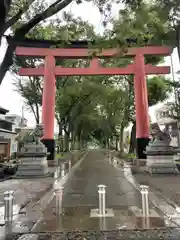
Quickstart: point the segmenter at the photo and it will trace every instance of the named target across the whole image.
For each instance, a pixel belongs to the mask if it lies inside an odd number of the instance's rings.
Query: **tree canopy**
[[[107,0],[103,1],[97,0],[76,0],[76,4],[82,4],[85,2],[93,2],[94,6],[97,6],[103,17],[102,23],[106,30],[103,37],[85,34],[84,38],[81,31],[81,39],[90,39],[94,39],[96,42],[95,47],[120,47],[124,49],[125,47],[134,45],[136,46],[157,44],[159,45],[166,44],[178,47],[178,51],[180,51],[179,14],[180,5],[178,0],[157,0],[153,1],[139,0],[127,0],[111,1]],[[33,0],[12,0],[7,1],[2,1],[2,19],[0,19],[0,37],[4,35],[8,30],[11,34],[8,38],[8,47],[3,61],[0,66],[0,85],[7,71],[13,63],[13,57],[16,46],[26,40],[24,39],[28,37],[32,38],[53,40],[56,39],[66,41],[78,39],[80,35],[74,33],[73,28],[68,30],[65,26],[72,23],[72,15],[63,10],[70,4],[75,2],[72,0],[58,0],[50,2],[51,1]],[[120,9],[118,19],[114,20],[111,10],[114,3]],[[58,34],[53,31],[54,27],[60,25],[61,25],[61,30]],[[44,32],[43,28],[46,28],[47,22],[50,23],[49,30]],[[58,13],[62,14],[54,18],[50,18]],[[113,29],[109,28],[109,22],[113,24]],[[62,28],[62,23],[65,21],[64,28]],[[78,25],[78,19],[74,20]],[[124,8],[122,10],[122,4],[124,4]],[[41,27],[41,31],[37,28]],[[86,31],[87,24],[84,30]]]
[[[13,63],[13,56],[17,45],[21,42],[25,40],[30,31],[36,31],[35,28],[42,24],[45,25],[47,20],[52,22],[55,25],[62,23],[64,19],[69,20],[69,15],[64,10],[68,5],[72,3],[81,4],[85,2],[92,1],[94,5],[98,7],[102,15],[107,15],[107,11],[110,11],[111,5],[108,0],[103,1],[97,0],[89,0],[85,1],[79,0],[74,1],[72,0],[56,0],[52,1],[44,0],[46,1],[40,0],[6,0],[8,1],[3,0],[0,4],[1,9],[0,28],[0,40],[4,34],[8,31],[10,32],[10,36],[11,37],[7,38],[8,42],[8,46],[3,60],[0,66],[0,85],[7,71]],[[59,13],[60,12],[62,13],[62,17],[58,16],[56,20],[52,21],[51,17]],[[66,28],[65,31],[60,33],[64,33],[59,37],[62,39],[66,38],[67,32]],[[53,34],[49,34],[48,38],[52,38],[54,33],[50,32]],[[41,35],[44,37],[46,35]],[[68,32],[68,36],[70,35]]]

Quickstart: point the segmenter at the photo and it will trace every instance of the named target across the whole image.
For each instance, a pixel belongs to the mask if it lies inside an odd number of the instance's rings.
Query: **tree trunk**
[[[124,148],[123,137],[124,128],[122,125],[120,132],[120,152],[123,153],[124,152]]]
[[[119,151],[119,137],[116,136],[116,151]]]
[[[71,149],[74,150],[75,148],[75,134],[76,133],[72,132],[72,140]]]
[[[40,124],[40,120],[39,111],[39,106],[37,102],[35,106],[36,110],[36,124]]]
[[[108,140],[106,136],[104,137],[105,141],[105,148],[109,149],[108,142]]]
[[[0,10],[1,8],[0,13],[0,45],[1,47],[1,42],[4,31],[5,19],[6,15],[6,11],[4,5],[2,10],[2,7],[1,9],[2,0],[0,2]]]
[[[110,147],[112,150],[114,143],[114,137],[110,137],[109,142],[110,140]]]
[[[129,153],[135,153],[136,145],[136,122],[134,122],[131,130],[130,142]]]
[[[83,133],[84,132],[81,132],[79,137],[80,139],[80,149],[83,149],[85,145],[85,139],[84,141],[85,137]]]
[[[81,134],[78,134],[77,139],[77,147],[79,151],[81,148]]]
[[[1,41],[2,36],[4,33],[5,29],[6,17],[10,8],[12,0],[0,0],[0,43]]]
[[[58,126],[58,129],[59,127],[58,132],[59,146],[60,153],[61,152],[63,152],[63,141],[62,128],[60,123]]]
[[[66,0],[62,1],[56,1],[51,4],[48,8],[41,12],[36,14],[36,15],[27,22],[23,24],[20,28],[17,29],[14,35],[9,43],[5,56],[2,63],[1,62],[0,71],[0,84],[1,84],[6,73],[9,69],[13,63],[13,57],[16,47],[17,46],[19,41],[24,40],[24,38],[29,31],[42,21],[54,15],[67,6],[73,1],[71,0]],[[2,18],[2,21],[0,22],[1,26],[0,32],[0,36],[3,34],[2,29],[2,27],[4,31],[3,19],[4,17],[3,11],[4,13],[4,7],[6,8],[5,11],[6,10],[5,14],[6,14],[11,4],[11,0],[0,0],[0,14]]]
[[[1,84],[5,76],[7,71],[8,71],[10,67],[13,63],[13,55],[16,48],[16,44],[12,42],[13,43],[9,43],[9,45],[6,51],[3,61],[0,66],[0,84]]]
[[[81,136],[81,149],[83,149],[85,145],[85,142]]]
[[[69,133],[66,132],[64,138],[64,151],[67,152],[69,151]]]

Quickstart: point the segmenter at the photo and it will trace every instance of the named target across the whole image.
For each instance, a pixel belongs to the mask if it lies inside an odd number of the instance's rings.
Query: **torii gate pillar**
[[[134,86],[135,100],[136,120],[136,149],[137,157],[141,159],[146,158],[146,156],[145,151],[150,139],[149,136],[149,123],[148,102],[148,98],[147,89],[146,76],[144,59],[144,55],[140,54],[135,55],[135,59],[134,66],[135,64],[134,82]]]
[[[49,155],[48,156],[48,160],[54,160],[55,158],[55,150],[54,129],[55,109],[55,100],[56,84],[56,80],[54,72],[55,68],[55,58],[50,55],[45,57],[44,79],[43,93],[42,104],[42,121],[44,128],[44,135],[42,141],[44,143],[48,150]]]

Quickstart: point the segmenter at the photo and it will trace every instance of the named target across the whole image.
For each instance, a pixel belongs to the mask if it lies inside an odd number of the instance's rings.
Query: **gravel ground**
[[[110,240],[128,240],[132,239],[141,240],[157,240],[161,239],[168,240],[179,240],[180,238],[180,229],[170,229],[160,230],[156,229],[154,230],[147,230],[141,231],[137,230],[127,231],[128,230],[115,231],[97,232],[93,231],[79,232],[55,233],[56,232],[50,233],[38,233],[38,240],[105,240],[103,239]],[[7,236],[6,236],[5,240],[18,240],[21,235],[19,234],[15,234]],[[26,233],[26,240],[30,239]]]
[[[133,175],[137,181],[141,184],[145,184],[150,186],[152,190],[156,190],[160,192],[166,197],[180,206],[180,175],[174,175],[166,174],[168,175],[157,174],[151,175],[148,173],[137,173]]]

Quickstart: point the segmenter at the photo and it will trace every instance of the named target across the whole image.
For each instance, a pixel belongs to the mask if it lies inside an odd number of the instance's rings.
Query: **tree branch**
[[[10,0],[0,0],[0,40],[1,42],[1,38],[4,32],[3,31],[5,23],[5,20],[8,12],[10,8],[11,4],[12,1]]]
[[[1,84],[4,77],[6,73],[9,69],[9,68],[13,63],[13,55],[16,48],[16,45],[12,43],[8,46],[8,47],[6,51],[6,53],[4,57],[4,59],[0,66],[0,84]]]
[[[36,123],[38,123],[38,121],[37,117],[36,112],[32,104],[29,104],[29,106],[35,118]]]
[[[16,33],[24,36],[35,26],[42,21],[54,15],[61,10],[70,4],[73,0],[66,0],[60,1],[62,0],[57,0],[56,2],[51,5],[44,11],[40,13],[35,16],[28,22],[18,29],[17,28]]]
[[[42,13],[38,14],[28,22],[16,30],[13,39],[12,37],[12,42],[10,42],[8,47],[4,58],[2,63],[0,67],[0,85],[6,73],[9,69],[10,67],[13,63],[13,55],[17,45],[16,40],[23,39],[26,34],[34,27],[43,20],[44,20],[52,16],[64,8],[72,2],[74,0],[63,0],[65,1],[58,0],[49,7],[44,11]]]
[[[3,33],[18,21],[24,13],[28,10],[31,5],[35,0],[28,0],[20,10],[19,8],[19,11],[13,16],[8,20],[6,22],[4,26],[4,28]]]

